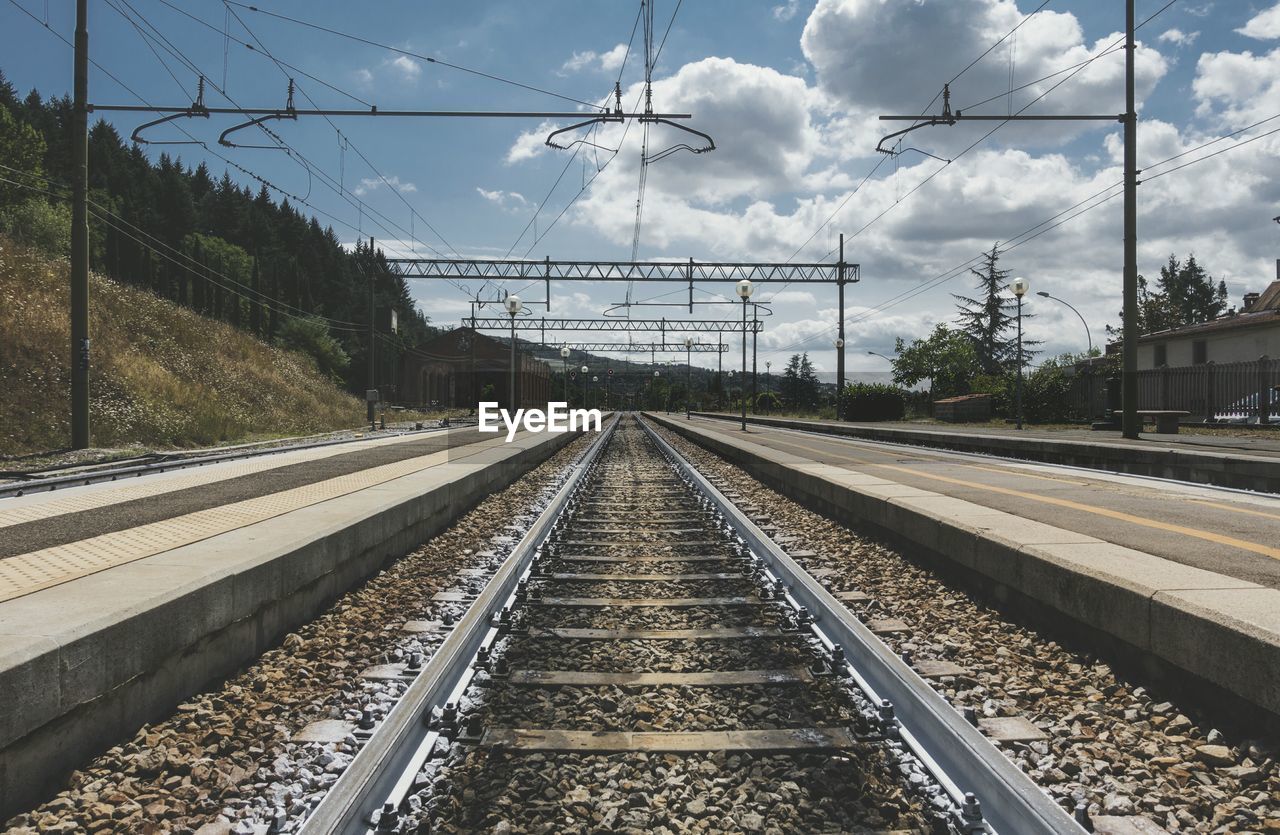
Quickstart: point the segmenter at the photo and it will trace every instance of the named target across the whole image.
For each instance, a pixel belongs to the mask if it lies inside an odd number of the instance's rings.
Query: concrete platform
[[[216,497],[201,496],[198,510],[160,518],[146,535],[110,524],[80,528],[61,524],[67,516],[40,514],[38,495],[19,500],[22,519],[10,519],[17,527],[39,522],[53,531],[30,531],[33,541],[75,554],[90,542],[115,563],[22,590],[0,604],[0,821],[50,795],[68,771],[201,689],[232,673],[280,641],[292,628],[313,618],[350,587],[431,537],[492,492],[503,489],[573,439],[573,434],[523,434],[507,445],[501,437],[469,438],[464,448],[450,452],[445,443],[377,455],[377,447],[354,452],[343,451],[343,465],[299,486],[261,472],[205,479],[252,494],[229,507],[205,506]],[[159,501],[171,494],[141,480],[129,484],[153,496],[120,495],[126,502]],[[87,504],[99,511],[124,506],[96,494]],[[45,500],[65,503],[69,497],[45,493]],[[20,554],[0,561],[0,566],[29,555]],[[82,529],[91,536],[74,539]]]
[[[1280,590],[1232,575],[1227,564],[1218,572],[1109,541],[1084,531],[1063,528],[1053,513],[1039,513],[1046,522],[996,509],[988,499],[986,504],[903,483],[912,471],[836,460],[836,453],[808,452],[777,437],[777,429],[742,433],[717,421],[689,421],[652,415],[654,421],[743,467],[750,474],[797,501],[846,524],[870,529],[972,579],[996,597],[1030,604],[1023,608],[1082,627],[1087,635],[1122,654],[1154,663],[1150,667],[1192,674],[1189,679],[1234,696],[1276,720],[1280,715]],[[1271,537],[1263,542],[1280,545],[1280,516],[1259,507]],[[1192,559],[1202,543],[1184,537],[1183,558]]]
[[[932,447],[1131,474],[1175,479],[1203,484],[1280,494],[1280,433],[1259,432],[1257,437],[1240,438],[1196,435],[1143,434],[1138,441],[1124,439],[1117,433],[1074,431],[1003,430],[963,426],[917,426],[901,423],[864,423],[777,418],[755,415],[747,417],[748,423],[826,433],[877,441]],[[693,413],[697,416],[738,422],[740,416],[721,413]]]

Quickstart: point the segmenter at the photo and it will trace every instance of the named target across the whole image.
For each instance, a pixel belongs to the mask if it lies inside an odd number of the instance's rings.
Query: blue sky
[[[1028,0],[837,0],[762,2],[686,0],[679,7],[655,72],[655,108],[693,112],[691,125],[714,135],[719,150],[700,156],[680,154],[650,166],[638,257],[738,260],[821,260],[842,231],[849,235],[848,260],[862,263],[864,281],[847,292],[850,367],[879,370],[895,336],[916,337],[954,314],[951,293],[969,290],[961,266],[980,251],[1044,220],[1118,179],[1119,132],[1114,124],[1004,128],[948,166],[915,153],[884,161],[871,150],[885,126],[874,117],[888,111],[919,112],[942,85],[1039,4]],[[333,120],[311,119],[272,128],[314,166],[312,173],[280,151],[217,148],[212,142],[229,119],[186,125],[220,153],[341,220],[332,224],[345,241],[373,234],[393,251],[619,260],[631,257],[639,164],[639,130],[627,136],[616,158],[580,155],[548,197],[570,154],[543,148],[546,125],[508,120]],[[125,90],[95,67],[90,98],[97,103],[185,104],[194,93],[194,72],[160,50],[168,69],[117,9],[150,22],[197,68],[241,107],[282,104],[287,71],[235,42],[260,40],[273,55],[345,93],[298,74],[299,103],[335,107],[562,110],[575,104],[306,28],[238,6],[188,0],[92,0],[91,42],[94,59],[133,90]],[[261,8],[587,101],[609,94],[640,2],[332,3],[264,2]],[[1141,164],[1177,154],[1280,112],[1280,4],[1271,0],[1178,0],[1140,32]],[[1150,276],[1168,254],[1192,252],[1238,296],[1267,282],[1280,245],[1277,138],[1268,137],[1144,185],[1140,207],[1141,269]],[[952,86],[960,108],[1038,77],[1096,55],[1122,27],[1120,3],[1054,0]],[[1119,309],[1119,199],[1009,252],[1003,265],[1080,307],[1098,340]],[[70,50],[13,4],[44,20],[43,0],[6,0],[0,7],[0,66],[16,86],[56,95],[70,89]],[[779,365],[792,350],[809,350],[821,368],[833,369],[834,287],[762,288],[760,298],[776,300],[760,356]],[[1029,112],[1118,112],[1123,109],[1119,52],[1099,59]],[[1027,332],[1052,352],[1084,347],[1079,322],[1070,311],[1036,298]],[[622,296],[625,286],[556,286],[553,315],[591,316]],[[454,322],[468,307],[464,294],[440,282],[416,282],[414,290],[425,312],[439,324]],[[909,144],[950,159],[979,136],[965,127],[916,132]],[[634,103],[643,67],[639,32],[621,77],[628,104]],[[49,27],[70,38],[72,3],[49,3]],[[191,145],[167,149],[221,173],[225,164],[209,152]],[[1278,119],[1179,160],[1184,162],[1280,126]],[[659,39],[676,9],[675,0],[655,0],[654,17]],[[645,307],[636,316],[681,318],[681,308]],[[550,224],[606,160],[609,164],[548,232]],[[1166,0],[1138,0],[1139,21],[1160,10]],[[125,136],[142,118],[118,114],[111,119]],[[1016,109],[1047,88],[1048,82],[1014,95]],[[730,307],[706,306],[699,317],[737,316]],[[621,134],[602,131],[600,142],[617,148]],[[321,170],[347,190],[342,197],[324,183]],[[637,300],[666,290],[636,286]],[[654,131],[651,151],[671,137]],[[983,109],[1004,113],[1003,97]],[[211,88],[207,104],[227,103]],[[187,138],[168,128],[155,137]]]

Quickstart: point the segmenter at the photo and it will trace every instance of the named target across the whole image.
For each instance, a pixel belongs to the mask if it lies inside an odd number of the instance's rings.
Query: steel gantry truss
[[[639,353],[672,352],[721,353],[730,350],[728,345],[721,343],[695,343],[691,346],[686,346],[682,343],[639,343],[579,342],[566,342],[560,347],[567,347],[575,351],[592,352]]]
[[[579,318],[558,319],[542,317],[537,318],[517,316],[513,318],[489,318],[471,317],[462,319],[462,325],[474,330],[521,331],[603,331],[677,333],[710,332],[714,333],[739,332],[758,333],[764,328],[761,320],[747,320],[745,324],[735,320],[669,320],[665,319]],[[661,341],[666,342],[665,335]]]
[[[581,280],[627,282],[735,282],[745,279],[754,282],[815,283],[845,283],[859,281],[859,266],[855,264],[823,263],[716,262],[682,261],[561,261],[557,260],[477,259],[389,258],[387,262],[401,266],[403,277],[431,279],[534,280]]]

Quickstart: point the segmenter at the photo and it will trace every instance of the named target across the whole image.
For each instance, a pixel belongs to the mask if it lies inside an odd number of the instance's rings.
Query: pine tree
[[[998,375],[1016,366],[1017,358],[1016,312],[1017,303],[1012,293],[1008,292],[1008,271],[998,268],[999,250],[994,244],[991,252],[983,254],[981,268],[969,270],[976,279],[977,299],[953,293],[958,303],[959,330],[973,342],[981,372],[990,375]],[[1031,343],[1024,340],[1024,359],[1028,354],[1025,347]],[[1023,318],[1030,318],[1025,312]]]

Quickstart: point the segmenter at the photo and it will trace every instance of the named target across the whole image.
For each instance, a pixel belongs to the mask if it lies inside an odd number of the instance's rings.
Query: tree
[[[330,334],[324,321],[316,318],[290,317],[281,325],[279,342],[282,347],[308,354],[315,360],[320,371],[335,379],[340,379],[350,362],[350,358],[335,339]]]
[[[967,334],[950,328],[944,323],[939,323],[928,338],[913,340],[908,346],[901,337],[897,339],[895,347],[896,357],[893,361],[893,380],[900,385],[912,388],[926,379],[931,381],[931,393],[935,399],[971,393],[973,380],[979,369],[975,343]]]
[[[780,388],[783,397],[794,409],[803,410],[816,408],[818,397],[818,380],[809,357],[806,353],[792,355],[783,374]]]
[[[1171,254],[1167,263],[1161,267],[1156,290],[1152,291],[1143,274],[1138,276],[1137,326],[1139,333],[1146,334],[1209,321],[1221,315],[1227,308],[1227,290],[1224,281],[1214,282],[1191,253],[1184,264]],[[1121,337],[1122,328],[1108,325],[1107,332],[1114,337]]]
[[[5,180],[13,180],[22,185],[0,182],[0,207],[14,205],[28,200],[33,193],[32,189],[44,190],[44,185],[39,179],[43,172],[42,160],[46,151],[46,144],[31,126],[17,121],[7,108],[0,107],[0,158],[10,170],[5,172]]]
[[[984,253],[981,268],[969,270],[976,279],[978,298],[952,294],[957,301],[959,329],[973,342],[977,362],[982,373],[995,376],[1017,366],[1018,346],[1015,320],[1017,304],[1016,298],[1008,290],[1008,271],[998,268],[999,250],[995,244],[989,253]],[[1035,353],[1026,348],[1037,343],[1023,339],[1024,361]],[[1029,314],[1023,313],[1023,319],[1031,318]]]

